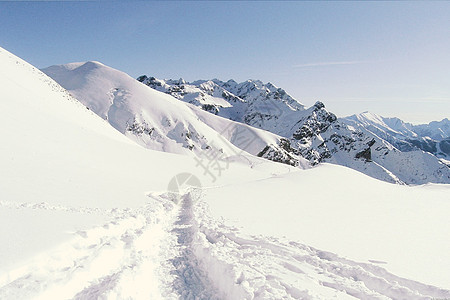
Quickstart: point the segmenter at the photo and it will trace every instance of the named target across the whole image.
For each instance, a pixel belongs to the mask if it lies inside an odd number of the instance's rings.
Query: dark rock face
[[[201,108],[206,111],[216,115],[218,114],[219,110],[215,105],[207,104],[203,104]]]
[[[371,149],[370,147],[362,151],[357,153],[355,156],[356,159],[360,159],[361,158],[365,160],[366,162],[370,162],[372,161],[371,156]]]
[[[279,145],[281,148],[289,153],[293,153],[297,155],[298,153],[298,151],[291,147],[291,144],[289,140],[284,138],[283,138],[279,140]]]
[[[127,125],[126,131],[132,132],[134,134],[138,136],[146,135],[151,136],[155,129],[153,127],[149,127],[148,124],[144,123],[140,123],[135,120],[134,119],[133,123]]]
[[[367,148],[357,153],[356,152],[355,158],[358,159],[363,159],[367,162],[372,162],[372,157],[371,148],[375,143],[375,139],[373,139],[367,143]]]
[[[337,119],[335,115],[325,110],[324,104],[318,101],[314,106],[312,113],[305,118],[297,122],[302,125],[297,131],[293,133],[293,138],[305,144],[307,140],[324,132],[334,123]]]
[[[287,151],[281,147],[272,145],[267,145],[261,152],[256,155],[259,157],[265,158],[272,161],[290,165],[293,166],[297,166],[298,164],[298,159],[291,152]]]
[[[143,82],[147,80],[149,78],[145,75],[141,75],[143,76],[139,76],[137,79],[139,82]]]
[[[440,151],[448,157],[450,157],[450,138],[448,138],[443,140],[439,143],[439,145]]]
[[[318,101],[314,104],[314,108],[315,106],[318,110],[319,109],[325,108],[325,106],[322,102]]]

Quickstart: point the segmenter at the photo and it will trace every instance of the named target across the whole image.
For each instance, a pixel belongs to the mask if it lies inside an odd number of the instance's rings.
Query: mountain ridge
[[[277,147],[285,150],[284,155],[280,155],[269,144],[257,155],[265,158],[284,163],[295,165],[295,160],[288,156],[293,155],[304,157],[313,165],[323,162],[329,162],[349,167],[379,179],[394,183],[420,184],[430,182],[450,183],[450,170],[440,160],[421,150],[426,148],[410,147],[409,151],[392,145],[394,142],[349,122],[345,119],[338,118],[326,109],[324,104],[319,101],[309,108],[306,107],[283,90],[270,83],[265,84],[258,80],[249,80],[239,83],[233,80],[224,81],[216,80],[200,80],[189,83],[183,80],[163,80],[144,75],[137,78],[143,84],[170,95],[177,99],[194,105],[210,113],[274,133],[282,137],[278,142]],[[404,132],[408,132],[408,125],[405,125]],[[386,120],[394,124],[396,119]]]
[[[366,112],[353,115],[340,119],[345,123],[373,133],[386,140],[400,150],[408,152],[419,149],[430,153],[440,158],[448,160],[450,157],[450,122],[447,117],[440,121],[433,121],[427,124],[414,125],[410,123],[405,122],[398,118],[387,118],[371,113]]]
[[[85,62],[50,67],[42,70],[76,96],[79,100],[118,130],[144,147],[161,151],[192,155],[199,157],[211,152],[225,160],[230,156],[246,160],[244,153],[282,163],[305,168],[325,162],[346,166],[378,179],[399,184],[450,183],[450,168],[442,161],[418,147],[410,146],[407,152],[386,136],[382,136],[347,120],[339,119],[319,101],[308,109],[284,90],[272,84],[256,80],[249,80],[239,83],[233,80],[199,80],[189,83],[182,79],[174,80],[162,80],[154,77],[140,76],[137,81],[124,73],[97,62]],[[401,124],[391,134],[400,134],[398,130],[413,136],[406,125],[394,119],[386,119],[386,122]],[[372,114],[368,120],[378,118]],[[251,142],[239,142],[239,138]]]
[[[271,133],[207,113],[194,105],[181,102],[171,96],[144,85],[122,72],[99,63],[88,62],[65,65],[53,66],[42,70],[48,75],[56,80],[86,106],[108,122],[119,131],[145,148],[174,153],[192,155],[199,157],[209,154],[219,157],[222,161],[232,157],[240,159],[249,160],[246,153],[255,156],[268,144],[273,144],[279,154],[286,151],[276,145],[280,137]],[[308,167],[301,157],[296,157],[296,165]],[[251,141],[251,143],[243,143],[242,139]]]

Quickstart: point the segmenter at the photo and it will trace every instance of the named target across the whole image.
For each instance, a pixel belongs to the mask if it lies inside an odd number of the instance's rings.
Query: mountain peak
[[[320,109],[325,108],[325,107],[324,103],[320,101],[316,101],[316,103],[314,105],[315,108]]]
[[[105,67],[107,66],[102,63],[97,61],[88,61],[84,62],[77,62],[61,65],[52,66],[49,68],[54,67],[63,67],[67,69],[67,70],[71,70],[80,69],[88,71],[88,70],[101,67]]]

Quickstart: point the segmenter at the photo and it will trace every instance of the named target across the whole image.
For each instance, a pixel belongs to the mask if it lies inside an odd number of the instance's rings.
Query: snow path
[[[417,299],[450,298],[450,291],[398,277],[373,264],[357,263],[328,252],[320,251],[296,242],[271,237],[247,236],[238,229],[227,226],[223,221],[212,218],[199,190],[193,190],[180,197],[179,203],[166,194],[151,194],[149,203],[138,209],[119,209],[102,211],[112,218],[107,224],[87,230],[77,232],[73,240],[53,251],[36,258],[34,262],[22,269],[20,275],[0,285],[0,299],[334,299]],[[50,206],[46,204],[18,204],[2,202],[0,205],[12,209],[35,209],[89,212],[89,207],[80,209]],[[100,209],[92,208],[93,212],[98,213]]]
[[[417,299],[450,298],[450,291],[442,289],[401,278],[389,273],[383,268],[370,264],[359,263],[339,257],[335,254],[318,250],[296,242],[261,236],[246,236],[237,229],[226,226],[223,222],[212,219],[204,202],[199,201],[194,210],[197,230],[196,255],[203,258],[204,266],[226,299],[324,299],[337,298],[342,299],[354,297],[362,299]]]

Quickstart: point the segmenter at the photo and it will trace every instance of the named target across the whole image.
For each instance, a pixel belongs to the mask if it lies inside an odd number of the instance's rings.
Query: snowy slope
[[[450,185],[432,185],[412,187],[388,184],[360,174],[352,170],[329,164],[324,164],[312,169],[275,176],[261,181],[206,190],[205,198],[214,218],[222,217],[237,228],[243,228],[248,235],[264,235],[283,237],[287,240],[297,239],[307,245],[339,254],[346,257],[387,269],[397,275],[408,278],[413,278],[421,282],[450,288],[450,240],[446,238],[450,233],[448,214],[450,207]],[[357,282],[363,282],[368,286],[365,266],[358,270],[350,270],[342,265],[328,269],[332,272],[352,274]],[[322,252],[321,257],[334,261],[333,255]],[[398,296],[389,296],[395,299],[409,299],[414,297]],[[242,196],[238,198],[232,196],[237,188]],[[367,294],[363,299],[371,298]],[[295,259],[288,262],[299,262]],[[303,261],[307,259],[301,255]]]
[[[0,109],[3,115],[0,119],[2,142],[0,146],[0,159],[2,170],[0,184],[0,213],[1,219],[0,239],[4,246],[0,247],[0,283],[12,274],[8,271],[24,260],[73,237],[70,233],[101,223],[115,215],[108,210],[139,207],[148,201],[147,192],[165,190],[170,179],[178,173],[189,171],[203,176],[203,170],[196,166],[196,161],[168,153],[148,151],[128,139],[73,98],[62,88],[45,74],[4,50],[0,48],[0,72],[1,94]],[[235,168],[237,164],[230,164],[229,169]]]
[[[342,122],[356,127],[364,131],[368,131],[387,141],[393,145],[399,150],[408,152],[419,149],[433,154],[438,157],[446,159],[450,158],[450,122],[447,118],[439,122],[435,121],[428,124],[415,125],[404,122],[397,118],[385,118],[369,112],[354,115],[340,119]]]
[[[273,134],[209,114],[194,106],[180,102],[165,94],[154,90],[141,84],[126,74],[97,62],[85,62],[50,67],[42,70],[54,79],[90,109],[106,120],[115,128],[143,146],[156,150],[174,153],[203,155],[208,151],[225,158],[246,152],[257,156],[267,145],[272,145],[278,154],[295,157],[296,165],[307,167],[308,163],[303,159],[291,154],[287,154],[278,144],[280,137]]]
[[[93,111],[106,120],[115,128],[141,144],[149,148],[162,151],[187,154],[191,152],[190,149],[199,151],[210,146],[211,141],[217,138],[217,133],[203,123],[198,121],[196,117],[189,108],[175,101],[168,96],[149,89],[141,85],[125,74],[96,62],[88,62],[84,63],[75,63],[47,68],[44,72],[56,79],[63,87]],[[215,145],[221,149],[225,148],[223,144]]]
[[[108,209],[116,207],[131,207],[140,206],[146,199],[146,191],[150,189],[165,189],[168,181],[173,175],[173,171],[164,171],[164,162],[173,160],[181,166],[186,165],[185,160],[163,152],[152,156],[118,132],[73,98],[61,87],[41,72],[20,59],[0,48],[0,82],[1,86],[0,107],[2,114],[0,121],[0,128],[2,140],[0,144],[0,158],[2,173],[0,184],[0,212],[1,218],[0,239],[3,245],[0,249],[0,282],[4,281],[5,272],[22,260],[39,253],[49,247],[54,247],[58,242],[72,238],[67,232],[100,224],[106,218],[96,208]],[[159,175],[149,179],[148,170],[160,169]]]
[[[394,183],[421,184],[430,182],[439,183],[450,183],[450,169],[437,158],[421,151],[408,143],[408,151],[417,150],[413,152],[404,153],[405,148],[388,138],[394,134],[415,136],[408,125],[394,120],[382,119],[374,115],[367,114],[366,120],[375,126],[387,126],[384,122],[394,125],[397,131],[391,129],[392,134],[376,135],[345,120],[337,120],[336,116],[325,109],[324,103],[319,102],[307,109],[283,90],[270,83],[264,84],[256,79],[240,83],[231,80],[224,82],[216,79],[208,81],[198,81],[190,83],[181,80],[161,80],[153,77],[141,76],[137,80],[155,89],[171,95],[175,98],[197,106],[211,113],[277,134],[282,137],[276,144],[269,144],[257,155],[271,160],[292,165],[305,164],[296,162],[296,157],[303,157],[313,165],[323,162],[328,162],[352,168],[375,178]],[[443,140],[441,149],[449,148],[447,142]]]
[[[388,185],[341,166],[325,165],[308,171],[247,156],[251,163],[230,160],[228,168],[213,182],[193,157],[153,151],[139,147],[77,101],[48,77],[22,60],[0,48],[1,126],[0,163],[2,167],[0,197],[0,299],[333,299],[425,299],[450,297],[450,287],[445,279],[449,277],[449,260],[448,230],[446,214],[450,202],[448,184],[413,187]],[[393,254],[405,255],[405,249],[421,249],[407,254],[410,259],[393,260]]]

